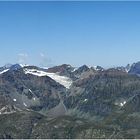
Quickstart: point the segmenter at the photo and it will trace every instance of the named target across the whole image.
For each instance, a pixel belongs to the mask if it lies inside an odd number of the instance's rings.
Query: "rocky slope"
[[[100,66],[96,67],[89,67],[85,65],[78,68],[75,68],[66,64],[46,69],[41,68],[34,66],[23,66],[18,64],[5,66],[0,68],[0,138],[76,138],[140,138],[139,132],[140,128],[139,122],[140,112],[140,90],[139,63],[136,63],[131,66],[111,68],[109,69],[104,69]]]

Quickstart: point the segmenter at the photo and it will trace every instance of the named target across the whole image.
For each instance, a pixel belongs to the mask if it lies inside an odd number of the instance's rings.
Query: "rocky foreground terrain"
[[[70,65],[65,64],[46,69],[33,66],[24,66],[19,64],[11,65],[6,65],[0,68],[0,138],[30,138],[39,139],[43,138],[47,139],[54,138],[52,139],[59,138],[101,138],[140,138],[140,76],[140,61],[131,65],[127,65],[126,67],[118,67],[106,69],[102,68],[101,66],[91,67],[84,65],[78,68],[75,68]]]

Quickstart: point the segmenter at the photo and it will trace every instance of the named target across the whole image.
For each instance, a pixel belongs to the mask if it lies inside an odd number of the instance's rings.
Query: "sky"
[[[108,2],[101,1],[99,2],[92,1],[87,2],[61,1],[62,2],[55,1],[51,2],[45,1],[39,2],[30,2],[26,1],[22,2],[14,1],[16,2],[0,2],[0,66],[9,63],[23,63],[49,67],[50,66],[64,64],[64,63],[69,64],[73,66],[80,66],[84,64],[91,66],[100,65],[104,67],[108,67],[126,65],[129,63],[140,61],[140,2]]]

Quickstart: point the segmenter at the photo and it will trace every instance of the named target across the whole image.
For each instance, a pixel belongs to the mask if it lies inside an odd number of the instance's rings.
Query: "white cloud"
[[[45,67],[49,67],[53,65],[52,63],[52,59],[50,58],[45,54],[41,52],[40,53],[40,60],[41,58],[40,62],[40,66]]]
[[[41,58],[42,57],[44,57],[46,56],[42,53],[40,53]]]
[[[28,55],[27,53],[19,53],[18,56],[18,63],[25,64],[27,63]]]

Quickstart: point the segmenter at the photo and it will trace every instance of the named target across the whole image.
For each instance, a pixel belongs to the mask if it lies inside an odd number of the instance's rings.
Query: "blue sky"
[[[104,67],[108,67],[120,65],[125,65],[128,63],[132,63],[140,60],[140,2],[0,2],[0,65],[4,65],[6,63],[16,63],[18,62],[44,66],[59,65],[59,64],[68,63],[74,66],[79,66],[83,64],[92,65],[100,65]]]

